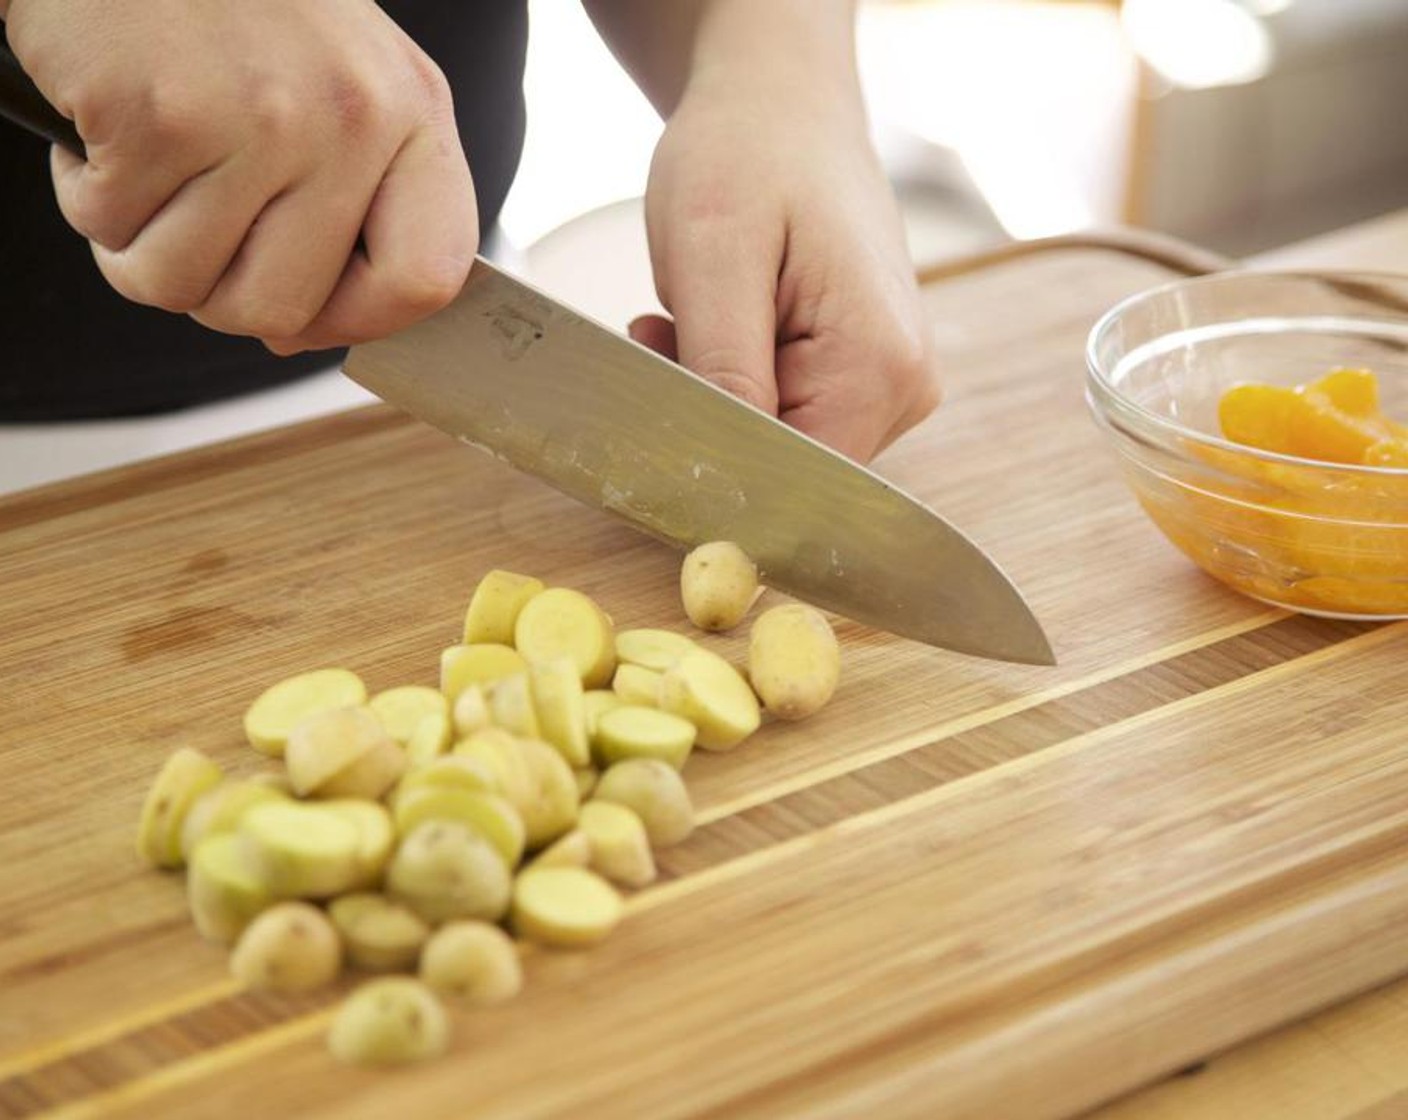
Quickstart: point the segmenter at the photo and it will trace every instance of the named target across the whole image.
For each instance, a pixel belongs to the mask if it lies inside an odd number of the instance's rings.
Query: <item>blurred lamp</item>
[[[1246,7],[1232,0],[1124,0],[1120,18],[1131,46],[1144,62],[1175,86],[1192,89],[1249,83],[1265,75],[1272,60],[1271,38],[1262,22]]]

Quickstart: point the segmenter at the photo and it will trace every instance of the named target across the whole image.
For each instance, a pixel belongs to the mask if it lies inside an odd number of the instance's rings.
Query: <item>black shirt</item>
[[[52,194],[47,144],[0,119],[0,423],[149,414],[212,401],[284,382],[336,363],[342,352],[328,351],[276,359],[257,341],[209,331],[187,317],[133,304],[115,293],[98,272],[87,243],[64,222]],[[482,232],[491,229],[509,188],[520,157],[525,126],[522,81],[527,35],[526,0],[382,0],[382,6],[443,69],[452,87],[460,133],[474,179]]]

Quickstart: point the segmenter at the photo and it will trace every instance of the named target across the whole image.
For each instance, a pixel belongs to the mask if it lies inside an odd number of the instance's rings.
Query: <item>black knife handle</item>
[[[85,154],[85,147],[72,122],[59,113],[44,97],[21,67],[8,45],[0,40],[0,116],[8,119],[33,133],[65,148],[82,158]]]

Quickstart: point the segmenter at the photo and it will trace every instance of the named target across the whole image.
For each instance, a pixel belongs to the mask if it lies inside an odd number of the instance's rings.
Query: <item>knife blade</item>
[[[653,352],[549,297],[478,257],[459,296],[440,312],[389,337],[351,348],[343,367],[347,375],[384,400],[589,505],[611,512],[660,540],[685,548],[716,538],[735,541],[754,559],[765,583],[836,614],[932,645],[981,657],[1035,664],[1055,664],[1051,648],[1032,611],[1000,568],[955,527],[889,482]]]
[[[611,511],[662,540],[686,548],[710,539],[733,539],[753,558],[767,583],[818,606],[902,636],[976,656],[1036,664],[1055,664],[1042,628],[1013,584],[979,548],[932,511],[873,473],[477,258],[460,297],[436,315],[387,339],[352,348],[345,372],[375,394],[467,443],[478,446],[584,502]],[[0,41],[0,114],[83,157],[84,146],[72,123],[50,106]]]

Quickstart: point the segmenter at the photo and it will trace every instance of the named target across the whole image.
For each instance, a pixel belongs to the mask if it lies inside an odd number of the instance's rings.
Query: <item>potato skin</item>
[[[419,977],[436,991],[474,1006],[492,1006],[506,1002],[516,996],[523,986],[522,969],[517,948],[512,939],[496,925],[473,921],[456,921],[444,925],[431,936],[420,957]]]
[[[445,821],[432,821],[416,826],[400,845],[387,871],[386,883],[389,896],[403,903],[432,925],[458,918],[500,920],[508,909],[511,887],[510,874],[500,853],[482,836],[463,825]]]
[[[680,583],[681,598],[686,615],[695,626],[707,631],[724,631],[736,626],[746,615],[757,594],[758,576],[755,564],[736,543],[716,540],[698,546],[686,556],[681,568]]]
[[[632,759],[614,764],[602,774],[592,795],[594,800],[613,802],[633,810],[644,824],[652,846],[658,848],[681,842],[693,831],[694,811],[685,783],[679,773],[666,763],[657,759]]]
[[[282,902],[262,912],[245,928],[231,956],[230,967],[234,978],[252,987],[285,992],[309,991],[330,984],[340,972],[342,960],[341,941],[331,922],[322,910],[305,902]]]
[[[767,711],[781,719],[796,720],[812,715],[823,707],[835,692],[840,677],[840,649],[833,630],[821,612],[804,604],[794,603],[771,608],[755,621],[751,630],[748,658],[749,679]]]
[[[448,1049],[451,1031],[449,1019],[442,1004],[428,986],[418,980],[402,976],[391,976],[369,981],[349,996],[338,1011],[328,1035],[329,1050],[336,1059],[350,1065],[368,1067],[386,1067],[422,1061],[440,1056]]]

